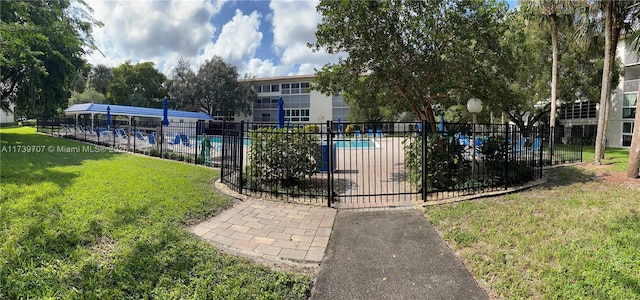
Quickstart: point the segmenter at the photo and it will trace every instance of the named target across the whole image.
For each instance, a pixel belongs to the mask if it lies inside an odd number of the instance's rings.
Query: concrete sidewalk
[[[415,210],[397,210],[395,211],[357,212],[339,211],[334,222],[333,232],[315,285],[313,289],[311,299],[489,299],[457,257],[444,243],[432,226],[420,212]]]

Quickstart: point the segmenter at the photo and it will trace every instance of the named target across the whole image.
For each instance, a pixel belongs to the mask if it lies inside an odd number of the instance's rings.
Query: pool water
[[[334,144],[336,148],[346,149],[351,148],[375,148],[376,144],[372,140],[366,139],[360,139],[356,140],[334,140]],[[209,137],[209,141],[213,144],[222,144],[222,137],[218,136],[212,136],[214,137]],[[245,146],[246,145],[250,145],[252,140],[245,138],[243,142]],[[202,137],[199,137],[197,141],[199,144],[202,140]],[[193,143],[196,141],[192,137],[189,142]],[[321,143],[326,144],[323,140]]]
[[[375,148],[376,146],[375,142],[372,141],[367,139],[362,139],[364,140],[338,140],[334,141],[334,145],[338,148]]]

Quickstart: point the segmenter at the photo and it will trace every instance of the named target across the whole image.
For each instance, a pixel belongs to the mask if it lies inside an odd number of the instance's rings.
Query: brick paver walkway
[[[250,199],[246,199],[233,207],[206,221],[191,227],[191,231],[214,244],[235,252],[250,255],[257,255],[263,258],[308,263],[321,263],[328,244],[337,210],[331,208],[272,202]]]

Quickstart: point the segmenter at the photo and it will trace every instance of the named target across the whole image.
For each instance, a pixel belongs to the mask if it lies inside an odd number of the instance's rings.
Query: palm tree
[[[105,95],[106,97],[108,88],[113,78],[113,74],[112,69],[104,65],[96,65],[89,74],[87,82],[88,86],[93,87],[97,91]]]
[[[630,32],[633,27],[638,23],[638,11],[640,8],[638,5],[638,0],[611,0],[609,1],[596,1],[593,7],[585,7],[586,11],[595,8],[599,15],[604,16],[605,50],[599,113],[596,137],[595,154],[595,164],[599,166],[604,155],[606,145],[604,139],[608,117],[608,113],[610,102],[610,89],[613,75],[612,68],[616,58],[617,42],[622,35]]]
[[[632,140],[630,148],[629,160],[627,170],[627,176],[630,178],[636,178],[640,176],[640,85],[639,83],[636,101],[636,109],[634,123],[635,124],[632,136]],[[636,28],[634,32],[630,34],[627,40],[628,44],[633,51],[640,54],[640,28]],[[635,12],[633,18],[636,20],[640,19],[640,3],[635,3]]]
[[[554,134],[554,130],[556,123],[557,97],[558,65],[558,25],[560,17],[569,15],[573,4],[571,0],[529,0],[529,5],[533,10],[534,14],[542,17],[549,22],[552,46],[552,67],[551,90],[551,94],[550,127],[551,131],[550,152],[553,156]]]

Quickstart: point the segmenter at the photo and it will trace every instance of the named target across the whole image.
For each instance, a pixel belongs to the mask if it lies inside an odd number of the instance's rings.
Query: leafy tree
[[[179,109],[184,109],[201,111],[211,115],[222,115],[226,117],[230,117],[237,112],[250,113],[252,104],[257,97],[256,93],[251,89],[252,81],[245,76],[244,80],[238,80],[238,73],[235,66],[225,63],[221,57],[216,56],[199,67],[197,74],[193,74],[187,62],[182,59],[177,68],[172,72],[170,86],[171,96],[177,98],[175,102]]]
[[[347,53],[348,57],[335,64],[328,64],[319,70],[315,88],[327,94],[342,91],[349,94],[352,87],[356,87],[360,76],[369,76],[371,83],[383,91],[392,91],[395,96],[387,99],[390,105],[412,112],[418,117],[435,124],[432,105],[445,101],[458,90],[456,96],[460,99],[471,94],[488,95],[492,93],[487,85],[480,84],[486,79],[495,76],[502,64],[499,46],[495,43],[506,29],[500,24],[507,9],[504,3],[469,1],[352,1],[341,1],[323,0],[316,8],[324,16],[316,31],[317,42],[308,45],[315,50],[325,49],[329,53]]]
[[[80,67],[77,71],[75,76],[72,81],[71,88],[72,92],[82,93],[85,89],[87,86],[87,81],[88,75],[91,69],[91,65],[87,63],[86,64],[86,60],[82,67]]]
[[[551,87],[552,75],[548,70],[552,67],[553,54],[548,51],[551,33],[548,28],[535,26],[539,21],[537,16],[531,12],[532,8],[523,3],[519,7],[510,13],[506,21],[510,29],[506,32],[502,41],[503,47],[510,52],[509,77],[505,78],[508,87],[504,93],[504,97],[495,97],[499,101],[494,101],[494,105],[499,107],[512,122],[519,126],[521,131],[526,132],[537,122],[550,123],[551,104],[549,96]],[[600,90],[598,86],[603,67],[602,50],[604,46],[604,40],[595,35],[592,43],[585,44],[575,38],[577,28],[572,17],[561,24],[557,42],[559,59],[557,70],[558,79],[557,86],[557,104],[570,103],[579,99],[587,99],[596,103]],[[614,74],[618,74],[621,68],[613,68]]]
[[[112,69],[104,65],[99,64],[92,68],[88,75],[87,82],[87,86],[90,87],[106,96],[108,91],[109,86],[113,78],[113,74]]]
[[[196,100],[198,88],[198,79],[195,72],[191,68],[190,62],[184,58],[180,58],[176,67],[171,71],[170,78],[168,82],[168,88],[169,94],[172,100],[171,105],[174,108],[187,111],[197,111],[201,109],[196,104]]]
[[[71,106],[76,104],[89,103],[106,103],[106,96],[90,87],[84,90],[84,91],[80,93],[75,91],[71,91],[71,96],[69,99],[68,105]]]
[[[96,48],[91,37],[92,27],[103,25],[90,17],[91,9],[82,1],[75,1],[73,6],[69,0],[59,1],[0,1],[0,42],[2,49],[0,56],[0,108],[7,111],[11,103],[16,104],[16,108],[32,116],[51,116],[66,104],[73,80],[85,64],[82,55]]]
[[[346,91],[342,93],[343,101],[349,105],[350,111],[350,120],[354,122],[370,122],[393,121],[403,112],[397,107],[389,104],[394,102],[389,99],[396,96],[391,90],[383,90],[373,82],[372,78],[368,76],[364,76],[357,81]]]
[[[166,83],[166,76],[158,71],[155,67],[153,62],[146,62],[133,65],[128,61],[113,69],[113,78],[109,85],[107,97],[107,101],[112,104],[126,105],[144,107],[153,107],[158,108],[162,107],[162,99],[166,94],[165,81]]]

